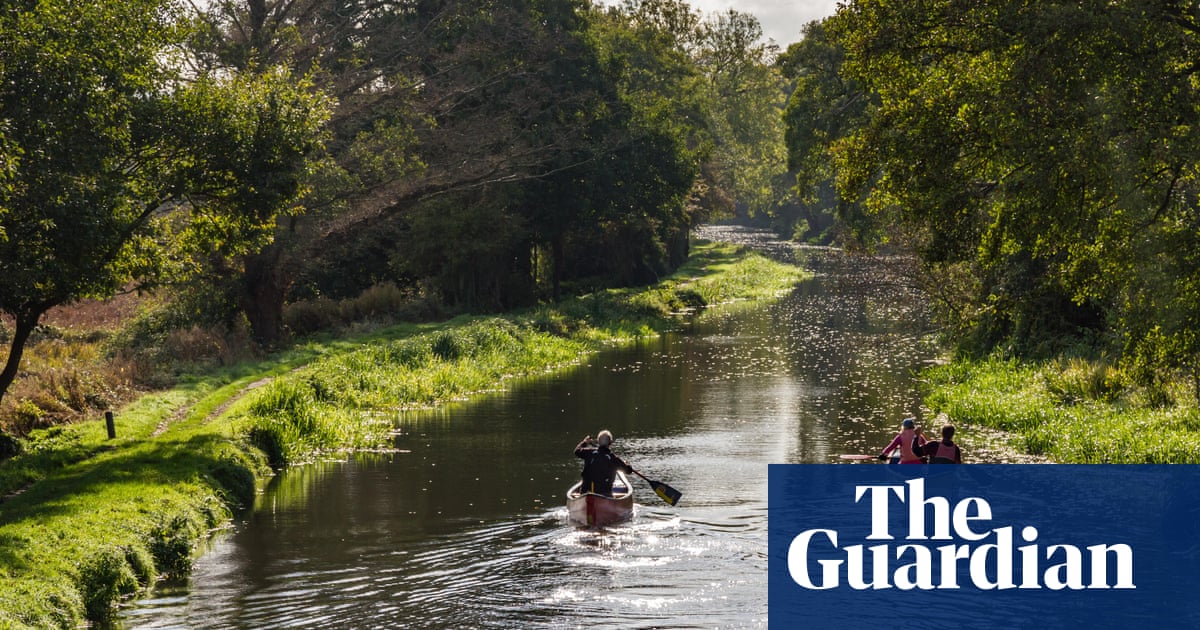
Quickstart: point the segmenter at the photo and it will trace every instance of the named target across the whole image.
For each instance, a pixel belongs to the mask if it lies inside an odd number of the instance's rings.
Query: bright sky
[[[808,22],[821,19],[835,13],[839,0],[686,0],[694,7],[706,15],[716,12],[723,12],[731,8],[743,13],[753,14],[757,18],[762,26],[765,37],[774,39],[781,49],[786,49],[788,45],[800,39],[801,28]]]

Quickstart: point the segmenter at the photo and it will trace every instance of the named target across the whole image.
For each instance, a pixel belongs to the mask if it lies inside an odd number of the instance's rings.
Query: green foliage
[[[836,171],[845,223],[868,244],[899,244],[916,250],[925,264],[930,292],[955,301],[941,312],[959,318],[948,325],[972,333],[971,345],[981,357],[997,347],[1025,356],[1050,357],[1076,342],[1123,353],[1126,361],[1154,360],[1154,369],[1136,368],[1150,379],[1154,370],[1196,375],[1200,345],[1196,335],[1196,247],[1198,128],[1184,121],[1194,119],[1200,92],[1187,71],[1199,29],[1193,12],[1163,3],[1043,2],[1017,6],[1000,1],[899,3],[869,0],[848,4],[809,36],[828,33],[828,47],[819,39],[796,50],[804,57],[789,115],[789,146],[795,166]],[[974,279],[955,294],[940,290],[965,273]]]
[[[928,371],[927,403],[933,411],[944,412],[959,426],[983,425],[1014,433],[1027,451],[1067,463],[1200,463],[1200,410],[1195,406],[1162,405],[1107,362],[1075,358],[1036,364],[1008,360],[960,361]]]
[[[258,76],[179,76],[183,69],[166,64],[184,34],[176,4],[160,0],[135,0],[119,3],[38,2],[0,15],[0,39],[5,40],[6,60],[0,67],[0,106],[6,114],[1,158],[9,185],[0,187],[0,214],[5,218],[0,250],[7,271],[0,280],[0,307],[17,322],[7,366],[0,375],[0,397],[10,386],[30,332],[47,309],[82,298],[108,296],[134,281],[151,282],[176,274],[187,253],[238,252],[261,241],[276,214],[291,207],[326,114],[324,101],[285,73],[271,71]]]
[[[789,200],[790,191],[783,174],[787,171],[782,112],[787,93],[779,68],[772,63],[777,50],[773,44],[763,43],[761,26],[755,16],[730,9],[702,22],[697,50],[693,54],[695,62],[705,76],[711,113],[708,126],[713,139],[713,152],[705,173],[705,182],[714,189],[708,195],[729,198],[736,206],[737,214],[752,216],[774,215]],[[710,213],[725,209],[713,207]]]
[[[154,560],[156,568],[165,575],[175,578],[185,577],[191,573],[194,548],[206,530],[204,523],[199,520],[195,511],[190,510],[173,516],[162,516],[160,521],[153,526],[149,533],[148,549]],[[89,607],[89,618],[94,618]]]
[[[1046,390],[1064,405],[1073,405],[1088,401],[1096,401],[1111,403],[1120,398],[1128,386],[1127,377],[1107,361],[1101,360],[1093,361],[1076,357],[1061,359],[1049,365],[1044,374]]]
[[[78,590],[74,586],[48,579],[5,580],[0,576],[0,583],[6,587],[0,589],[0,627],[15,629],[78,628],[83,622],[83,603]]]
[[[88,619],[97,620],[107,620],[112,616],[114,604],[121,598],[137,591],[139,587],[139,580],[128,560],[126,550],[112,547],[106,547],[99,550],[79,568],[79,590],[83,595],[85,612]]]

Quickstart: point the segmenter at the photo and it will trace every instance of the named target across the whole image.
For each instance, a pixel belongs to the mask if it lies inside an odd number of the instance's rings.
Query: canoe
[[[594,527],[602,526],[627,520],[633,516],[633,488],[625,474],[618,471],[613,486],[613,496],[606,496],[589,492],[581,493],[582,481],[576,483],[566,492],[566,501],[570,520],[578,524]]]

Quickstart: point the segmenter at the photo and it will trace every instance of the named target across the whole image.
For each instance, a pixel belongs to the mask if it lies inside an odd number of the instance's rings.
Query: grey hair
[[[597,434],[597,442],[600,446],[604,446],[606,447],[611,445],[613,441],[613,437],[611,432],[607,430],[603,430]]]

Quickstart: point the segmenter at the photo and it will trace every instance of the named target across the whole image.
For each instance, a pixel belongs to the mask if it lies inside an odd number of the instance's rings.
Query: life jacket
[[[930,463],[939,464],[952,464],[957,463],[957,453],[958,449],[957,445],[951,444],[946,444],[942,442],[932,442],[928,444],[936,445],[936,451],[930,459]]]
[[[615,466],[611,452],[606,448],[601,447],[592,452],[586,459],[581,475],[584,481],[583,490],[593,492],[610,493],[614,479]]]
[[[922,461],[920,456],[916,455],[912,447],[913,441],[916,436],[915,431],[910,429],[904,429],[901,433],[901,437],[899,446],[901,453],[900,463],[916,463]]]

